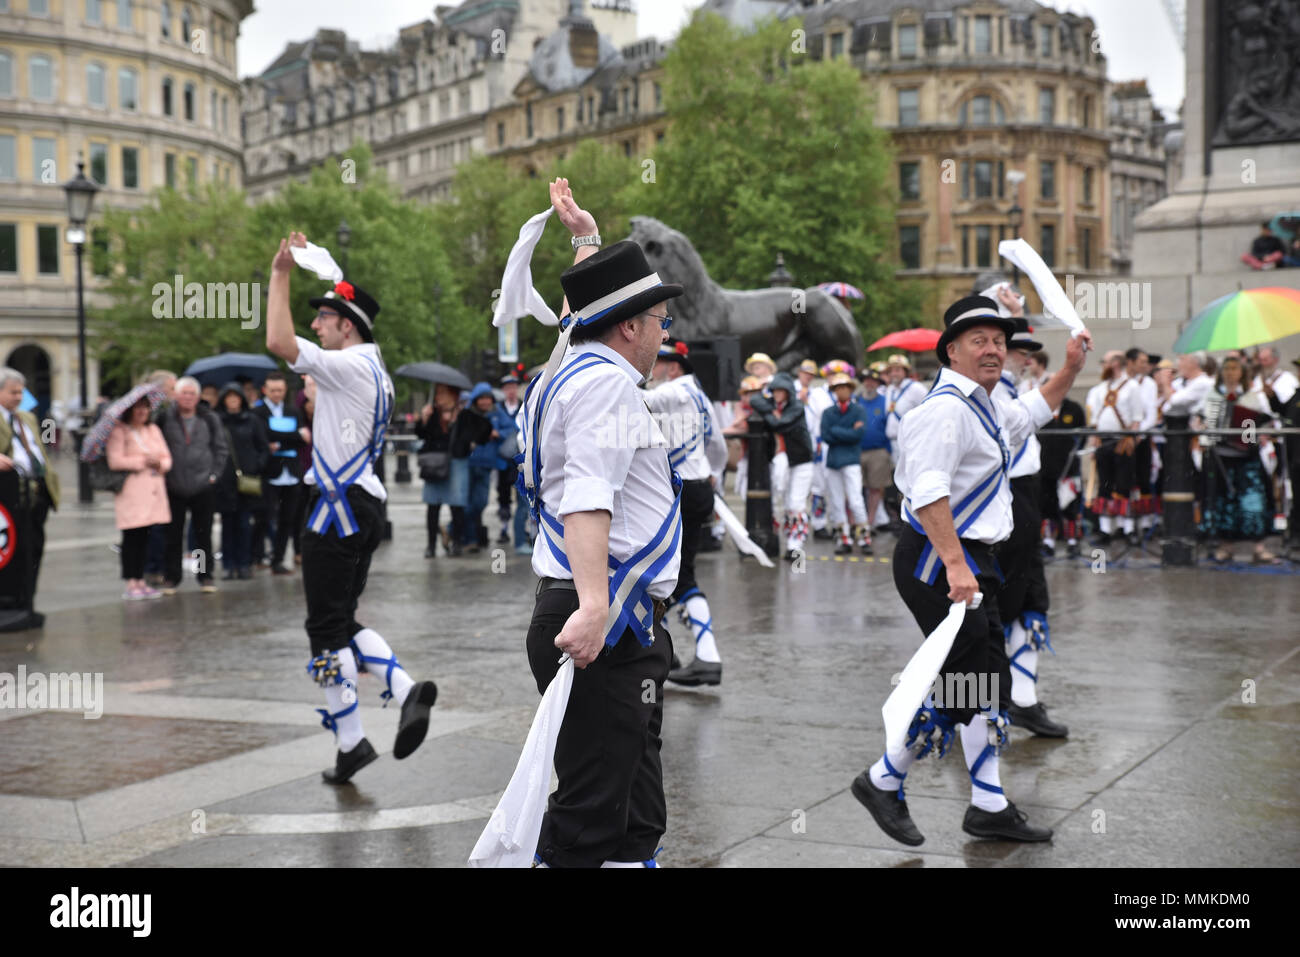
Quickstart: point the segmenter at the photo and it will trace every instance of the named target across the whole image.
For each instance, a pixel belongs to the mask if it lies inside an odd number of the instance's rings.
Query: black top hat
[[[654,304],[682,295],[682,285],[663,283],[655,272],[651,270],[640,246],[634,242],[625,240],[614,244],[573,265],[562,274],[561,280],[571,311],[560,323],[566,329],[570,323],[592,331],[600,330],[620,321],[634,317]]]
[[[374,342],[374,322],[381,307],[374,298],[358,286],[346,281],[340,281],[322,297],[310,299],[309,304],[314,307],[326,306],[336,311],[345,318],[352,320],[362,338],[368,342]]]
[[[1043,348],[1042,344],[1030,338],[1032,331],[1027,319],[1020,317],[1013,318],[1016,327],[1014,333],[1007,343],[1008,350],[1014,348],[1036,353]]]
[[[675,338],[671,338],[661,346],[658,355],[658,360],[676,362],[688,374],[694,374],[694,369],[689,357],[689,349],[686,343]]]
[[[945,328],[936,346],[936,355],[943,367],[950,365],[946,350],[947,345],[960,335],[971,328],[982,325],[992,325],[1000,328],[1009,340],[1015,331],[1015,324],[1012,319],[999,316],[997,304],[992,300],[983,296],[968,296],[959,300],[949,307],[944,316]]]

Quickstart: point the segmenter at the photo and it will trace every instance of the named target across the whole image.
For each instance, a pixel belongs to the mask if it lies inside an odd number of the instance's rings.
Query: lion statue
[[[673,335],[685,340],[738,335],[743,356],[762,351],[772,356],[781,370],[791,370],[807,357],[821,364],[839,358],[856,365],[863,355],[863,341],[850,313],[835,299],[817,288],[777,287],[743,291],[724,289],[710,278],[699,255],[685,236],[654,218],[632,217],[630,238],[641,246],[650,265],[665,281],[683,285],[685,293],[671,302],[670,309],[675,321]]]

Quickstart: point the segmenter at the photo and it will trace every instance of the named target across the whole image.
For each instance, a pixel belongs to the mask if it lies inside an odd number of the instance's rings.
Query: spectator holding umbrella
[[[251,579],[251,542],[253,510],[261,505],[261,477],[271,454],[265,428],[260,418],[250,413],[246,397],[239,383],[231,381],[219,391],[218,412],[230,452],[224,471],[216,484],[216,506],[222,517],[222,560],[225,571],[223,580]]]
[[[119,415],[106,444],[107,465],[111,470],[128,472],[114,502],[116,524],[122,535],[120,554],[122,576],[126,585],[122,598],[129,601],[160,598],[162,593],[147,585],[143,578],[149,531],[153,526],[170,524],[171,517],[164,476],[172,467],[172,458],[165,439],[157,426],[149,422],[151,412],[161,399],[161,392],[152,386],[138,387],[127,398],[138,396]]]
[[[452,428],[456,413],[457,391],[452,385],[436,383],[432,402],[424,406],[414,433],[423,441],[417,458],[424,483],[422,499],[426,505],[427,546],[425,558],[436,558],[441,506],[446,505],[455,513],[456,508],[463,508],[466,502],[468,478],[468,458],[462,459],[459,466],[451,459]],[[453,558],[461,553],[461,542],[458,536],[444,544],[444,548]]]

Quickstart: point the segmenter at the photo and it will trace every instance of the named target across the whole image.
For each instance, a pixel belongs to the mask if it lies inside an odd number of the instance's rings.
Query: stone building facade
[[[56,401],[63,410],[76,406],[79,392],[75,251],[66,241],[67,215],[63,183],[75,177],[78,157],[84,158],[86,175],[101,185],[94,209],[139,206],[159,186],[219,181],[239,186],[242,172],[236,46],[241,21],[253,12],[251,0],[0,0],[0,361],[23,371],[43,413]],[[92,348],[88,349],[88,394],[92,403],[101,386]],[[86,250],[87,303],[94,305],[93,242]]]

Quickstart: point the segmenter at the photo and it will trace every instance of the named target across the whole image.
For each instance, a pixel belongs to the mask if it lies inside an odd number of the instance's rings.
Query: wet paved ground
[[[1034,819],[1057,829],[1051,844],[1026,846],[969,839],[959,828],[970,790],[959,753],[919,763],[908,777],[908,802],[927,843],[913,851],[887,839],[848,792],[850,781],[882,746],[880,705],[919,639],[883,560],[835,561],[819,542],[803,573],[739,563],[732,551],[701,556],[699,577],[711,600],[725,668],[722,688],[668,691],[663,749],[669,812],[663,866],[1293,866],[1300,862],[1300,766],[1294,741],[1300,718],[1300,576],[1211,569],[1161,570],[1149,556],[1112,557],[1102,574],[1086,561],[1050,565],[1056,657],[1043,660],[1042,697],[1072,730],[1068,741],[1033,740],[1017,730],[1001,764],[1007,794]],[[377,553],[360,617],[387,637],[412,675],[435,677],[441,691],[428,741],[400,764],[390,757],[397,710],[380,710],[375,681],[362,678],[364,726],[382,757],[343,789],[324,785],[318,772],[333,762],[333,739],[319,725],[320,694],[302,674],[307,656],[299,576],[224,583],[216,595],[200,595],[191,580],[176,597],[130,604],[121,602],[111,504],[103,493],[92,510],[70,505],[52,518],[38,605],[48,616],[44,631],[0,636],[0,673],[103,672],[105,701],[98,721],[65,712],[0,710],[0,864],[174,866],[463,865],[516,761],[538,698],[522,651],[535,582],[525,557],[488,555],[425,561],[419,486],[397,486],[391,511],[397,537]]]

